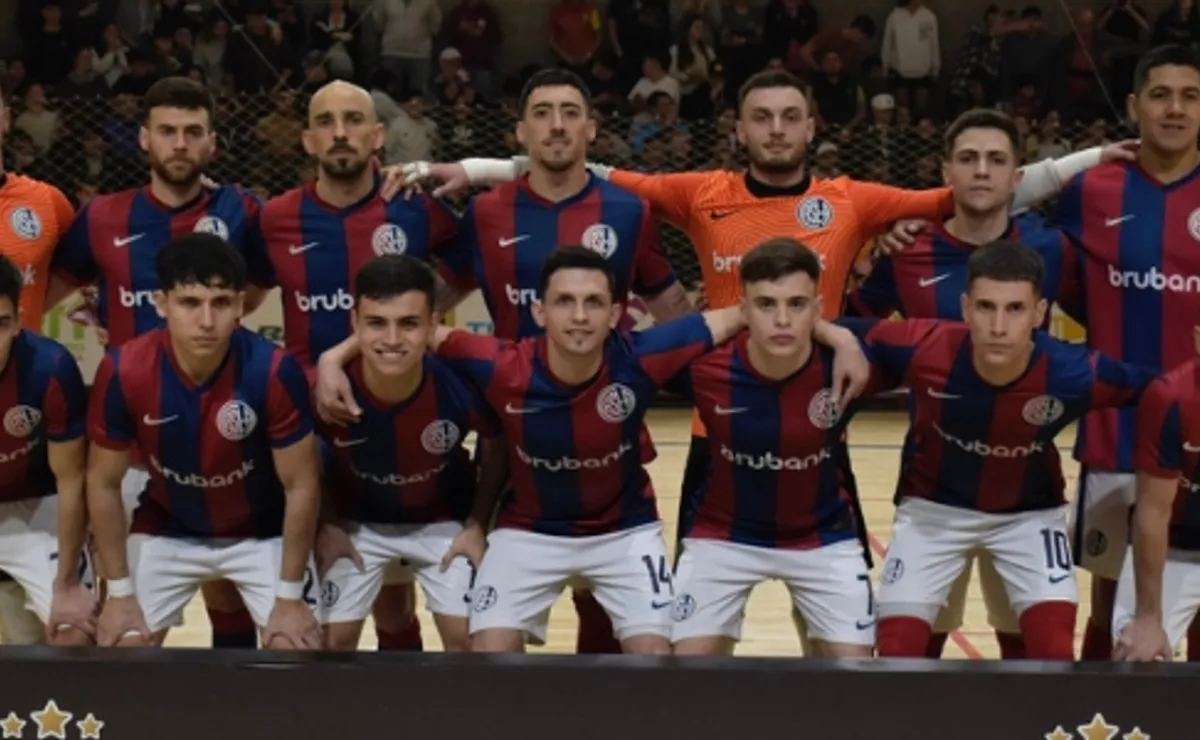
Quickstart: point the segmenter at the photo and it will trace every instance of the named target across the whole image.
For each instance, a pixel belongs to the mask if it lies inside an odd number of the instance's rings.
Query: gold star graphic
[[[23,729],[27,723],[12,711],[10,711],[6,718],[0,722],[0,728],[3,732],[2,738],[21,738],[23,734]]]
[[[1151,736],[1142,732],[1139,727],[1135,727],[1132,731],[1123,735],[1123,740],[1151,740]]]
[[[1077,728],[1080,735],[1086,740],[1112,740],[1120,730],[1119,726],[1109,725],[1102,715],[1097,713],[1089,725],[1082,725]]]
[[[1073,736],[1067,733],[1060,725],[1055,728],[1053,732],[1044,735],[1045,740],[1073,740]]]
[[[61,711],[52,698],[41,711],[32,712],[30,717],[37,724],[38,730],[37,739],[42,740],[49,738],[57,738],[61,740],[67,740],[67,724],[72,717],[73,713]]]
[[[95,740],[100,740],[101,736],[101,731],[106,723],[97,719],[90,711],[84,719],[76,722],[82,740],[88,740],[89,738]]]

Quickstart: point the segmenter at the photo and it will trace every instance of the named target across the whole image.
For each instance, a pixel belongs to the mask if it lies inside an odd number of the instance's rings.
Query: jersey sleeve
[[[1090,404],[1092,409],[1116,407],[1130,405],[1137,403],[1145,390],[1155,378],[1155,374],[1149,370],[1135,365],[1119,362],[1099,352],[1091,352],[1090,357],[1092,367],[1091,400]]]
[[[894,265],[890,255],[881,255],[875,261],[867,278],[856,288],[851,291],[848,297],[846,315],[883,318],[888,318],[900,308],[899,293],[895,278]]]
[[[88,396],[79,367],[74,358],[67,351],[62,351],[55,362],[46,386],[42,403],[42,410],[47,438],[53,442],[66,442],[83,437],[86,432],[86,427]]]
[[[65,234],[60,240],[54,252],[50,269],[73,285],[83,285],[93,283],[99,277],[99,270],[91,244],[89,223],[92,216],[94,202],[86,206],[75,216]]]
[[[711,349],[713,345],[713,336],[702,313],[693,313],[639,332],[630,332],[633,351],[639,365],[655,385],[663,386],[692,362]]]
[[[695,173],[646,174],[614,169],[609,176],[610,182],[635,193],[649,202],[654,215],[665,220],[680,229],[686,231],[690,222],[697,194],[702,187],[714,177],[714,173]],[[722,177],[724,173],[715,173],[716,177]]]
[[[850,200],[854,203],[855,215],[861,226],[862,234],[866,239],[886,231],[894,222],[904,219],[936,220],[954,213],[953,191],[947,187],[923,190],[911,190],[874,183],[859,182],[850,180],[847,187]]]
[[[427,213],[429,233],[429,250],[432,255],[438,256],[452,248],[459,233],[459,220],[445,203],[426,194],[420,195]]]
[[[907,375],[909,366],[920,343],[941,324],[937,319],[909,319],[897,321],[857,319],[837,322],[851,330],[858,337],[869,362],[879,367],[888,379],[887,383],[899,383]]]
[[[446,283],[465,293],[478,287],[474,267],[474,258],[479,249],[478,238],[475,222],[475,198],[471,198],[457,229],[457,234],[439,253],[438,273]]]
[[[129,407],[117,372],[119,355],[110,351],[98,366],[89,401],[88,416],[88,438],[91,443],[107,449],[126,450],[132,445],[136,432],[134,419]]]
[[[453,369],[463,375],[478,389],[485,394],[492,381],[498,361],[505,350],[512,343],[490,336],[476,334],[461,330],[453,330],[437,349],[437,356]]]
[[[1084,173],[1080,173],[1071,179],[1063,190],[1059,200],[1056,215],[1056,225],[1076,244],[1081,244],[1082,234],[1083,206],[1082,198]]]
[[[267,388],[267,429],[271,445],[277,449],[285,448],[301,440],[313,431],[314,425],[307,379],[297,360],[281,350],[276,350],[273,360],[273,365]]]
[[[469,413],[469,424],[481,437],[490,438],[501,434],[502,426],[494,411],[487,404],[479,392],[473,387],[468,388],[470,408]]]
[[[277,276],[270,260],[265,236],[262,225],[263,211],[263,202],[251,192],[238,189],[246,215],[246,228],[241,246],[247,269],[247,278],[252,284],[264,288],[274,287],[277,283]]]
[[[654,298],[678,280],[675,272],[662,251],[661,237],[658,226],[655,222],[649,204],[644,201],[642,221],[636,250],[634,279],[632,288],[634,293],[644,298]]]
[[[1183,439],[1180,400],[1175,398],[1167,381],[1159,377],[1148,387],[1138,408],[1134,457],[1135,469],[1159,478],[1175,478],[1181,472]]]

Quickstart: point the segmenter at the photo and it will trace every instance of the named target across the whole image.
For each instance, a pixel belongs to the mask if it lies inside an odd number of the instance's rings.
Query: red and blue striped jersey
[[[653,485],[643,465],[646,437],[642,432],[644,417],[658,389],[712,346],[712,335],[702,315],[692,314],[641,332],[615,333],[606,342],[604,362],[594,379],[572,387],[555,378],[549,367],[544,336],[513,342],[456,330],[439,348],[438,355],[473,381],[498,417],[508,447],[514,495],[501,511],[497,526],[529,530],[549,535],[572,536],[608,533],[658,521]]]
[[[527,178],[504,184],[473,198],[465,211],[460,237],[439,264],[442,278],[464,292],[479,287],[494,325],[494,335],[512,341],[541,334],[530,312],[530,304],[540,297],[541,268],[546,258],[562,245],[582,244],[607,257],[617,279],[616,295],[622,298],[630,293],[653,298],[676,281],[675,273],[662,253],[658,229],[646,200],[603,179],[591,176],[586,187],[573,197],[553,204],[530,189]]]
[[[99,196],[81,210],[54,252],[52,270],[74,285],[99,283],[99,320],[108,331],[110,345],[117,346],[152,329],[164,326],[151,297],[157,288],[156,257],[159,250],[173,239],[190,232],[212,232],[242,250],[252,222],[258,218],[260,204],[256,197],[236,186],[223,186],[213,190],[204,189],[192,202],[173,208],[162,203],[145,187]],[[251,280],[261,284],[265,277],[251,270]]]
[[[281,536],[285,506],[284,491],[276,471],[272,452],[302,441],[313,429],[307,381],[297,361],[266,339],[242,327],[234,332],[226,359],[212,378],[199,385],[190,380],[177,365],[166,328],[147,333],[106,354],[98,369],[87,414],[90,443],[109,449],[126,450],[136,444],[151,477],[133,516],[132,532],[172,537],[221,538],[268,538]]]
[[[1169,548],[1200,552],[1200,360],[1194,358],[1161,376],[1147,388],[1137,412],[1137,431],[1134,461],[1137,470],[1156,477],[1179,479],[1169,530]]]
[[[672,386],[692,399],[705,426],[712,450],[710,472],[700,492],[685,537],[715,539],[760,547],[810,549],[858,537],[854,499],[857,494],[844,437],[845,429],[858,407],[855,401],[842,412],[832,401],[833,351],[817,344],[806,364],[793,375],[778,381],[764,377],[752,367],[747,351],[748,336],[746,332],[692,363]],[[886,381],[877,371],[860,399],[882,390]]]
[[[474,430],[486,436],[494,435],[497,423],[475,388],[433,356],[424,357],[421,385],[411,397],[394,405],[372,396],[363,379],[361,357],[347,365],[347,374],[363,416],[345,427],[318,423],[319,432],[332,448],[332,465],[327,469],[328,485],[340,517],[358,522],[397,524],[421,524],[447,520],[462,521],[469,512],[475,488],[475,469],[463,443],[469,431]]]
[[[990,513],[1011,513],[1056,507],[1063,503],[1064,482],[1059,452],[1054,441],[1059,432],[1092,409],[1135,404],[1154,374],[1137,367],[1113,361],[1106,356],[1053,338],[1041,330],[1035,333],[1033,352],[1023,376],[1001,388],[985,382],[974,369],[969,331],[965,323],[915,319],[902,321],[878,321],[864,335],[868,358],[911,389],[909,403],[910,425],[903,448],[896,500],[915,496],[948,505]]]
[[[9,502],[46,496],[56,492],[55,480],[48,463],[47,442],[66,442],[84,437],[87,411],[87,392],[78,366],[70,351],[54,340],[23,329],[13,339],[7,364],[0,371],[0,408],[3,414],[3,428],[0,432],[0,501]]]
[[[1077,274],[1087,326],[1087,345],[1092,349],[1160,373],[1185,363],[1194,355],[1192,329],[1200,309],[1200,168],[1176,183],[1164,186],[1135,164],[1106,163],[1087,171],[1070,182],[1059,203],[1059,221],[1080,250]],[[1132,472],[1137,411],[1127,408],[1101,411],[1088,415],[1080,426],[1075,454],[1082,463],[1102,471]]]
[[[405,253],[424,260],[440,252],[457,234],[457,220],[443,205],[423,194],[408,200],[398,197],[386,202],[379,194],[378,185],[359,202],[340,209],[321,200],[311,184],[288,191],[264,204],[257,231],[248,248],[256,273],[267,276],[269,283],[280,286],[286,348],[307,367],[312,366],[323,352],[344,340],[351,333],[350,314],[354,304],[352,290],[355,275],[363,265],[380,254]]]
[[[967,261],[977,246],[963,241],[948,232],[942,222],[929,225],[918,234],[914,243],[902,251],[878,257],[866,280],[849,295],[846,314],[887,318],[898,312],[907,318],[924,318],[961,319],[961,297],[967,290]],[[1053,302],[1059,295],[1066,275],[1073,271],[1074,248],[1061,231],[1048,227],[1039,216],[1029,214],[1012,219],[1003,238],[1017,240],[1031,247],[1041,255],[1045,266],[1044,297]]]

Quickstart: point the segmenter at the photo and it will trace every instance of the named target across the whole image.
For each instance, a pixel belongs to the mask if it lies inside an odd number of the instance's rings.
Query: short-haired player
[[[157,252],[155,302],[167,324],[109,351],[98,369],[89,411],[88,508],[108,584],[108,597],[100,617],[98,639],[101,645],[160,644],[169,628],[180,624],[185,606],[204,582],[225,578],[236,586],[269,648],[320,648],[322,641],[317,615],[319,588],[310,559],[319,506],[319,472],[306,379],[296,360],[266,339],[238,325],[243,313],[246,267],[238,251],[215,235],[194,233],[173,240]],[[127,530],[120,488],[135,446],[146,459],[150,477]]]

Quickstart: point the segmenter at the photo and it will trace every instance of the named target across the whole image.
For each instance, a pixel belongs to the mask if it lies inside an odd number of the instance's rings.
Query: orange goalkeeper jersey
[[[704,286],[710,308],[721,308],[734,304],[741,296],[738,266],[743,255],[762,241],[775,237],[791,237],[801,241],[821,256],[823,271],[819,288],[826,318],[840,316],[846,287],[855,259],[866,241],[890,227],[897,220],[913,218],[932,220],[954,214],[953,196],[949,188],[913,191],[841,177],[833,179],[808,178],[795,188],[769,188],[743,174],[724,171],[670,174],[643,174],[614,169],[609,180],[649,200],[655,214],[685,232],[692,243],[702,270]]]

